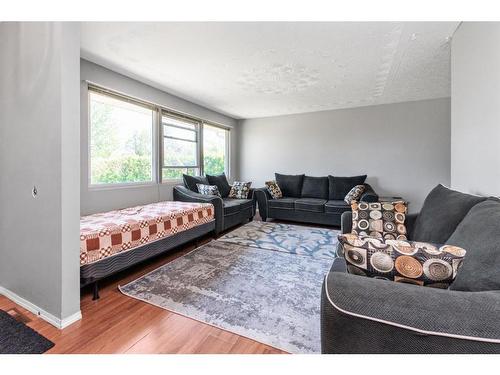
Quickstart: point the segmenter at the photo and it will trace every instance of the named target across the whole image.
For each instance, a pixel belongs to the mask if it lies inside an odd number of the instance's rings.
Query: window
[[[173,112],[157,105],[123,95],[104,88],[89,84],[89,184],[94,187],[112,185],[160,183],[164,181],[181,179],[183,174],[194,175],[229,173],[229,129],[212,124],[209,124],[200,119]]]
[[[162,167],[162,180],[182,178],[182,174],[196,175],[200,175],[199,154],[199,139],[200,123],[193,120],[183,118],[172,115],[164,115],[162,117],[162,133],[163,137],[162,158],[163,162]]]
[[[90,181],[91,185],[107,184],[146,183],[155,181],[153,153],[153,135],[154,113],[153,108],[95,90],[89,90],[90,143]]]
[[[204,124],[203,127],[203,170],[205,174],[216,175],[228,171],[228,130],[222,128]]]

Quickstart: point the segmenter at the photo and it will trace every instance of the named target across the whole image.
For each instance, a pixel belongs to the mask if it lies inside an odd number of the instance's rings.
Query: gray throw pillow
[[[228,182],[225,173],[220,174],[222,175],[206,175],[207,178],[210,185],[215,185],[217,186],[220,193],[221,197],[226,198],[228,197],[231,189],[231,187]]]
[[[481,197],[452,190],[440,184],[433,189],[428,195],[425,200],[422,208],[416,220],[414,228],[411,234],[411,240],[416,241],[439,243],[445,243],[455,230],[460,222],[466,215],[473,206],[487,199],[486,197]]]
[[[192,191],[197,193],[199,192],[197,186],[197,184],[208,184],[208,181],[206,177],[202,176],[192,176],[184,174],[183,175],[183,181],[186,188]]]
[[[468,248],[467,258],[464,261],[463,266],[455,281],[449,289],[465,291],[477,291],[500,290],[500,200],[496,198],[489,198],[473,207],[461,222],[448,240],[447,244]]]

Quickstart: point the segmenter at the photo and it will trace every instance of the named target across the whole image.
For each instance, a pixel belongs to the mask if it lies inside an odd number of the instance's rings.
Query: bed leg
[[[93,284],[93,296],[92,300],[98,300],[100,298],[99,293],[98,281],[95,281]]]

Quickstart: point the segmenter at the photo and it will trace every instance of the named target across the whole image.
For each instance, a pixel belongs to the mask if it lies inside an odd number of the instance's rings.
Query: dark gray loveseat
[[[210,203],[214,206],[216,224],[215,233],[217,235],[231,227],[235,226],[253,219],[256,209],[256,203],[254,197],[254,189],[251,188],[247,199],[236,199],[228,197],[229,193],[231,187],[227,181],[225,174],[218,176],[210,176],[202,177],[184,176],[184,185],[178,185],[173,188],[173,197],[175,201]],[[196,183],[216,185],[221,193],[222,198],[216,196],[199,194]]]
[[[260,216],[264,222],[269,218],[293,221],[338,226],[340,225],[342,213],[351,210],[350,205],[344,201],[345,196],[354,186],[364,184],[365,190],[360,200],[366,202],[378,202],[378,196],[370,185],[365,183],[366,175],[351,177],[314,177],[302,175],[284,175],[275,173],[276,181],[283,193],[283,198],[273,199],[266,187],[255,190]]]
[[[321,305],[321,336],[323,353],[500,353],[500,199],[479,197],[450,190],[440,185],[429,194],[420,213],[416,215],[408,215],[406,225],[410,240],[450,244],[463,247],[468,251],[462,267],[458,272],[456,279],[448,290],[438,289],[375,279],[347,273],[344,258],[337,258],[324,282]],[[342,233],[350,233],[352,213],[347,212],[342,215]]]

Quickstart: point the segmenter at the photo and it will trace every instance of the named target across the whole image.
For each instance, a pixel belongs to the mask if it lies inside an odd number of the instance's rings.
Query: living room
[[[498,247],[500,208],[499,109],[500,23],[468,20],[466,15],[445,20],[414,19],[403,14],[390,21],[378,18],[326,20],[322,17],[265,22],[258,17],[236,22],[239,17],[139,22],[130,16],[118,21],[30,22],[19,16],[0,23],[1,64],[0,147],[2,214],[0,260],[0,354],[13,354],[483,354],[500,353]]]

